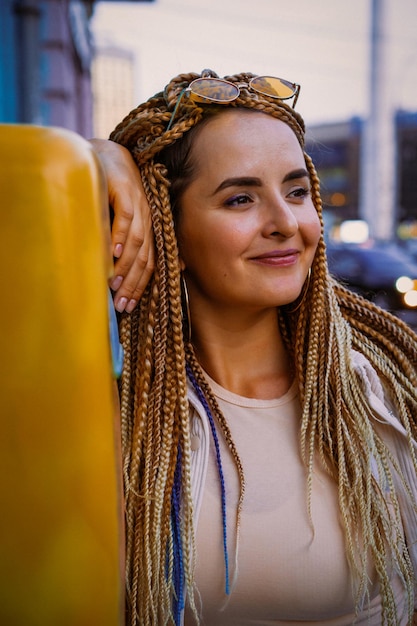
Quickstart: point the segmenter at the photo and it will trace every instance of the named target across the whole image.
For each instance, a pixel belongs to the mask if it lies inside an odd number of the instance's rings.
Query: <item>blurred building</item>
[[[306,147],[314,162],[321,180],[321,189],[325,210],[331,223],[339,223],[345,220],[355,220],[364,218],[361,210],[360,197],[363,152],[362,148],[365,124],[360,118],[354,118],[345,122],[319,125],[310,127],[307,137]],[[398,111],[394,118],[396,147],[395,145],[396,159],[394,176],[395,184],[394,223],[397,230],[391,234],[393,239],[396,235],[398,227],[402,226],[401,232],[406,233],[405,224],[410,226],[409,232],[417,232],[417,112]],[[378,220],[378,207],[375,205],[373,213],[374,219]]]
[[[93,136],[100,138],[107,138],[116,125],[134,108],[134,77],[135,59],[132,52],[110,44],[96,44],[92,69],[93,117]]]
[[[359,186],[361,137],[363,126],[362,121],[358,118],[354,118],[348,121],[311,126],[308,130],[306,138],[307,151],[312,157],[321,181],[321,192],[325,208],[332,211],[334,218],[338,220],[357,219],[359,212]]]
[[[398,218],[399,222],[417,222],[417,113],[397,113],[397,143],[399,158],[398,187]]]
[[[0,106],[0,121],[61,126],[87,136],[92,134],[92,103],[90,83],[90,67],[92,52],[88,23],[93,9],[93,1],[49,0],[3,0],[0,9],[0,22],[2,30],[1,53],[1,78],[3,96]]]
[[[86,137],[93,136],[92,112],[91,67],[93,55],[89,24],[96,2],[92,0],[0,0],[0,123],[23,123],[60,126],[74,131]],[[130,0],[135,1],[153,1],[149,0]]]

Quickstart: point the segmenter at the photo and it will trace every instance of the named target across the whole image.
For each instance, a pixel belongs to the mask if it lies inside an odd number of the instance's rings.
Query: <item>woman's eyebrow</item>
[[[231,187],[247,186],[258,187],[262,186],[262,182],[260,178],[256,177],[251,177],[246,176],[242,177],[234,177],[226,179],[215,189],[213,195],[226,188]],[[296,179],[305,178],[309,178],[309,175],[306,169],[302,168],[290,172],[284,177],[283,182],[287,182]]]
[[[284,177],[283,182],[287,182],[296,179],[305,178],[309,178],[309,174],[306,169],[302,168],[290,172]]]
[[[248,186],[248,187],[252,186],[258,187],[262,186],[262,182],[260,178],[254,177],[250,177],[244,176],[246,177],[236,177],[225,179],[214,191],[213,195],[226,188],[234,186],[238,187],[241,186]]]

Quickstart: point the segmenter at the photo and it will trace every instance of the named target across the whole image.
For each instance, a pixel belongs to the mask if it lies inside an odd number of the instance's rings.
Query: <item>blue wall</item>
[[[90,0],[0,0],[0,123],[20,123],[63,127],[89,138],[92,132],[92,102],[90,68],[89,60],[83,65],[78,40],[89,32],[89,20],[94,2]]]
[[[16,47],[16,23],[14,11],[15,0],[2,0],[0,3],[0,122],[6,122],[10,123],[18,121],[17,100],[17,88]]]

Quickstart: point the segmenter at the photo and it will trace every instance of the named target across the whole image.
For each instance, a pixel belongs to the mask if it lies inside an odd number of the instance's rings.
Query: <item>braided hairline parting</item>
[[[169,545],[171,493],[179,444],[183,455],[183,495],[185,574],[188,596],[193,603],[193,560],[194,548],[190,486],[190,437],[185,372],[185,355],[181,327],[179,266],[169,201],[168,183],[153,159],[165,145],[170,145],[200,121],[205,113],[202,107],[188,107],[184,116],[179,115],[170,131],[164,133],[180,90],[198,75],[178,76],[165,91],[129,114],[111,135],[111,139],[128,147],[144,174],[143,179],[152,214],[157,250],[157,265],[155,275],[139,307],[131,316],[122,315],[121,332],[126,358],[121,384],[121,402],[127,529],[127,581],[131,624],[159,623],[174,623],[170,614],[170,591],[166,578],[166,550]],[[289,352],[293,356],[294,372],[298,380],[302,407],[301,445],[308,472],[308,510],[316,451],[327,470],[338,481],[340,502],[350,563],[358,581],[357,610],[367,597],[367,560],[370,553],[376,566],[381,586],[384,624],[396,624],[395,608],[384,547],[390,550],[406,582],[411,608],[413,575],[407,554],[399,553],[394,540],[395,526],[400,524],[398,507],[392,529],[386,525],[386,506],[370,470],[372,452],[392,483],[389,454],[372,428],[372,419],[363,401],[363,390],[350,362],[351,347],[364,353],[385,382],[409,435],[417,436],[414,414],[417,406],[415,369],[417,348],[415,335],[393,318],[335,283],[328,273],[324,242],[321,238],[312,269],[312,278],[304,302],[293,316],[283,308],[279,313],[280,327]],[[285,104],[242,89],[241,96],[230,106],[241,106],[266,113],[289,124],[303,148],[304,126],[303,119]],[[234,454],[243,494],[244,490],[243,470],[225,421],[207,388],[207,400],[212,407],[220,428]],[[318,177],[310,158],[306,155],[306,164],[310,175],[313,200],[323,225]],[[189,357],[200,384],[204,387],[204,375],[190,352]],[[226,79],[240,83],[252,75],[239,74]],[[404,374],[411,380],[406,394],[402,386]],[[395,350],[386,342],[386,337],[395,337]],[[375,531],[379,539],[373,541]]]

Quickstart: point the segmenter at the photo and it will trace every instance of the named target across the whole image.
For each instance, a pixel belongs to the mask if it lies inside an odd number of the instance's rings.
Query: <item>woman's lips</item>
[[[297,262],[299,255],[299,251],[295,249],[290,249],[286,250],[276,250],[267,252],[256,256],[250,259],[255,262],[263,265],[280,266],[280,267],[293,265]]]

